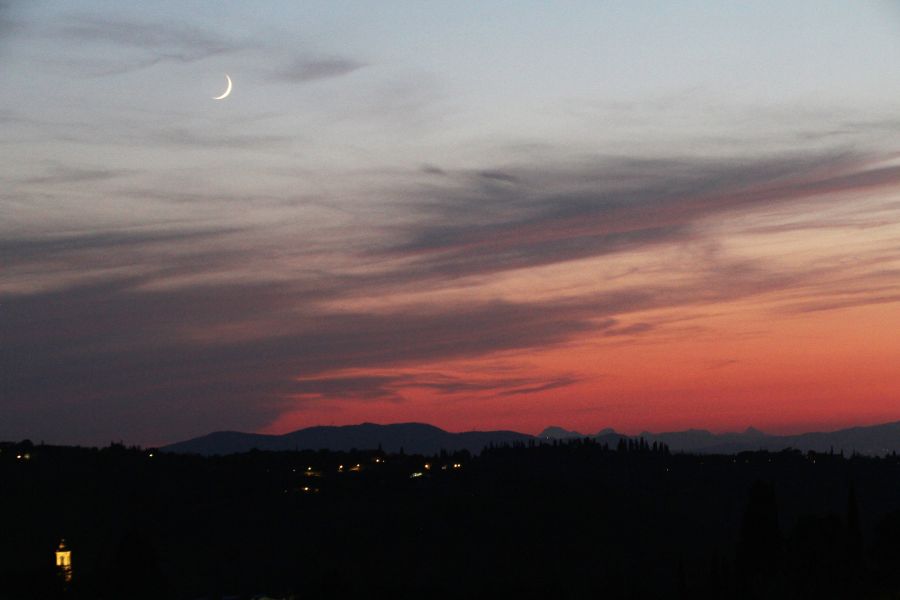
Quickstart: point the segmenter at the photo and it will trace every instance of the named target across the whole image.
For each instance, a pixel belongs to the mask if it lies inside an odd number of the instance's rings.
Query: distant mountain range
[[[836,452],[882,455],[892,452],[900,452],[900,421],[878,425],[848,428],[829,432],[815,432],[792,435],[769,435],[751,427],[742,432],[715,434],[706,430],[696,429],[674,432],[659,433],[643,432],[634,438],[642,437],[650,443],[655,441],[667,444],[672,451],[710,454],[714,453],[729,454],[744,451],[764,450],[775,451],[791,448],[807,451],[826,452],[832,450]],[[617,444],[619,439],[625,436],[610,429],[602,430],[596,434],[586,435],[556,427],[549,427],[536,437],[546,440],[592,437],[602,443]]]
[[[498,431],[451,433],[428,424],[410,423],[384,425],[365,423],[359,425],[341,426],[316,426],[281,435],[268,435],[233,432],[218,432],[171,445],[161,449],[169,452],[190,453],[206,455],[239,453],[254,449],[265,450],[284,450],[325,449],[335,451],[374,449],[380,447],[386,452],[395,453],[401,451],[412,454],[435,454],[442,450],[453,451],[466,449],[472,452],[479,452],[490,444],[506,444],[531,440],[535,436],[509,431]]]
[[[380,447],[387,452],[395,453],[402,450],[412,454],[435,454],[442,450],[453,451],[464,450],[477,453],[490,444],[498,445],[518,442],[563,440],[589,437],[614,447],[620,439],[629,437],[607,428],[595,434],[585,434],[556,427],[549,427],[536,436],[510,431],[476,431],[452,433],[428,424],[410,423],[384,425],[364,423],[359,425],[311,427],[282,435],[269,435],[235,432],[217,432],[167,446],[161,449],[169,452],[208,455],[240,453],[252,450],[290,450],[323,449],[337,451],[376,449]],[[764,450],[777,451],[787,448],[825,452],[829,451],[878,455],[900,451],[900,422],[878,425],[784,436],[766,434],[753,428],[737,433],[715,434],[705,430],[690,429],[685,431],[662,433],[645,432],[638,435],[651,443],[655,441],[667,444],[672,451],[678,452],[731,454],[742,451]]]

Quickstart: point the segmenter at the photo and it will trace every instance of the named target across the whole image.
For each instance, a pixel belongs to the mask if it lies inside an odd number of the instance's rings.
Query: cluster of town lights
[[[420,471],[413,472],[410,476],[410,478],[417,478],[423,476],[425,471],[430,471],[432,467],[431,463],[425,463],[423,466],[424,471]],[[462,468],[462,463],[453,463],[449,465],[442,465],[441,470],[453,469],[457,470]]]
[[[338,473],[343,473],[347,471],[354,472],[359,472],[363,470],[362,463],[356,463],[351,466],[347,466],[343,464],[339,464],[336,469]],[[431,471],[434,466],[430,463],[423,464],[423,471],[417,471],[412,473],[409,477],[414,478],[423,476],[424,472]],[[442,465],[441,464],[440,469],[445,471],[450,469],[457,470],[462,469],[462,463],[456,462]],[[319,477],[322,475],[321,471],[315,471],[313,466],[307,466],[303,475],[310,477]],[[318,488],[314,488],[306,486],[301,491],[308,492],[319,492]],[[376,463],[381,464],[386,462],[384,458],[377,457],[372,460]],[[291,470],[296,473],[296,468]]]

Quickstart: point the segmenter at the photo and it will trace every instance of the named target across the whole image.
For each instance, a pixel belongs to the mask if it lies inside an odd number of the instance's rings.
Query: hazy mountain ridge
[[[593,437],[578,432],[576,431],[568,430],[558,426],[551,426],[546,428],[540,433],[536,437],[543,440],[557,440],[578,438]]]
[[[900,451],[900,421],[872,426],[855,427],[829,432],[814,432],[783,436],[766,434],[751,427],[744,431],[718,434],[699,429],[658,433],[645,432],[637,436],[627,436],[608,428],[592,435],[586,435],[555,426],[549,427],[536,436],[512,431],[475,431],[452,433],[428,424],[408,423],[382,425],[370,423],[345,426],[316,426],[281,435],[269,435],[229,431],[217,432],[164,447],[169,452],[209,455],[246,452],[253,449],[277,451],[286,450],[324,449],[338,451],[381,448],[387,452],[434,454],[444,450],[450,451],[465,450],[476,453],[491,444],[506,444],[518,442],[578,439],[588,437],[615,447],[621,438],[642,437],[648,441],[666,443],[674,452],[721,453],[762,450],[778,451],[787,448],[825,452],[829,451],[878,455]]]
[[[368,423],[358,425],[342,426],[316,426],[281,435],[243,434],[236,432],[217,432],[167,446],[163,449],[170,452],[202,454],[206,455],[245,452],[255,448],[261,450],[286,450],[325,449],[335,451],[344,451],[382,448],[386,452],[395,453],[402,450],[408,453],[435,454],[442,450],[453,451],[465,449],[475,453],[492,443],[503,444],[533,440],[534,436],[510,431],[473,431],[458,433],[451,433],[431,425],[419,423],[407,423],[383,425]]]

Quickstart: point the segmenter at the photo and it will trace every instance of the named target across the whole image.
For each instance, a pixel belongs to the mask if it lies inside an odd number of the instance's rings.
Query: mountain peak
[[[558,426],[549,426],[536,436],[541,439],[566,439],[590,437],[575,431],[567,430]]]

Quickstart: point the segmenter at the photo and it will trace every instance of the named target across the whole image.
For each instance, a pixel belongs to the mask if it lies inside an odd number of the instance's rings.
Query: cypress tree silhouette
[[[786,563],[792,587],[797,597],[803,600],[840,600],[860,597],[851,593],[848,582],[849,564],[846,548],[846,530],[840,516],[833,515],[815,516],[808,515],[801,517],[792,532],[790,540],[790,552]]]
[[[781,589],[780,573],[782,560],[782,537],[780,532],[774,490],[771,484],[758,481],[750,488],[747,508],[742,521],[735,565],[741,598],[767,598],[778,597]]]
[[[125,534],[118,546],[113,563],[106,578],[109,598],[123,598],[155,600],[166,597],[167,586],[159,564],[158,557],[150,539],[138,530],[133,530]]]
[[[851,484],[848,492],[847,511],[847,517],[848,543],[852,559],[861,560],[862,556],[863,541],[859,518],[859,513],[855,489],[855,485]]]
[[[858,590],[864,575],[864,546],[856,495],[855,486],[851,483],[848,495],[846,521],[847,545],[846,551],[847,557],[847,582],[851,590]]]
[[[721,598],[725,597],[724,590],[724,579],[720,562],[720,558],[718,553],[714,553],[711,558],[710,563],[710,578],[708,596],[710,598]]]
[[[687,581],[685,571],[684,562],[682,558],[679,558],[676,570],[677,588],[677,598],[680,600],[688,600],[689,596]]]

